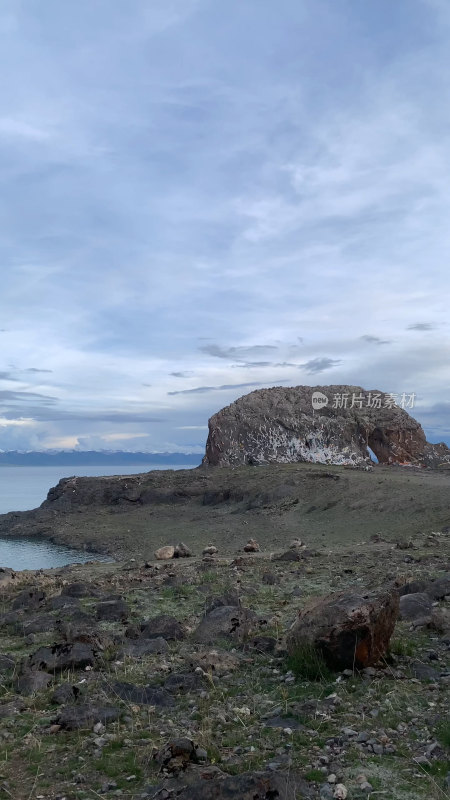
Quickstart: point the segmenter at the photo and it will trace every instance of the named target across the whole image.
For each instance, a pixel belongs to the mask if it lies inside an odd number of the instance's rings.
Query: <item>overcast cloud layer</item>
[[[350,383],[391,392],[416,392],[415,413],[432,441],[450,440],[450,349],[449,345],[450,165],[450,7],[446,0],[227,0],[80,0],[76,3],[2,0],[0,11],[0,173],[1,177],[0,408],[0,449],[92,448],[202,452],[208,416],[249,390],[272,385]]]

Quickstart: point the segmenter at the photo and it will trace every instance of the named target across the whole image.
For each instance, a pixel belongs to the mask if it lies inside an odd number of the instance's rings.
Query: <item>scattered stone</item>
[[[160,548],[156,550],[154,555],[157,560],[168,560],[174,558],[175,551],[175,547],[171,545],[167,545]]]
[[[240,666],[241,662],[239,657],[227,651],[214,649],[215,650],[209,650],[197,652],[186,656],[186,662],[192,668],[201,669],[203,673],[214,675],[220,677],[234,671]]]
[[[208,555],[211,556],[215,555],[218,552],[218,548],[213,545],[209,545],[203,549],[202,554],[204,556]]]
[[[250,553],[258,552],[260,551],[260,547],[258,543],[255,539],[251,538],[243,548],[245,552]]]
[[[344,784],[339,783],[336,786],[333,793],[333,797],[337,800],[346,800],[346,799],[348,795],[348,791]]]
[[[262,574],[262,583],[266,584],[267,585],[275,585],[277,582],[277,575],[272,572],[267,571]]]
[[[173,558],[181,558],[192,557],[192,552],[182,541],[175,546],[174,551]]]
[[[380,657],[386,654],[398,613],[399,598],[396,592],[384,589],[364,593],[346,592],[320,599],[299,613],[299,617],[289,632],[287,638],[288,651],[293,654],[298,647],[312,646],[321,652],[329,666],[334,669],[359,668],[367,667],[377,662]]]
[[[257,619],[257,615],[248,609],[242,607],[232,606],[220,606],[209,613],[203,618],[192,636],[193,640],[200,643],[209,644],[214,643],[219,637],[234,638],[240,641],[248,638],[251,629],[254,625]]]

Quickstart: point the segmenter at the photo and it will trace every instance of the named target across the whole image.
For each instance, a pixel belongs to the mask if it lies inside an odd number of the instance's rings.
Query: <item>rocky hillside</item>
[[[203,464],[213,466],[255,465],[275,463],[308,462],[335,464],[370,464],[369,446],[381,464],[403,463],[434,467],[443,462],[450,462],[450,451],[445,444],[433,445],[427,442],[422,428],[416,420],[394,402],[393,396],[377,390],[365,390],[359,386],[331,385],[314,387],[302,386],[287,388],[279,387],[257,390],[242,397],[217,413],[209,421],[209,432]]]
[[[450,613],[449,534],[428,532],[393,544],[382,537],[347,547],[337,540],[332,547],[312,548],[309,539],[273,553],[245,553],[245,535],[233,555],[222,557],[220,543],[211,532],[218,554],[158,562],[129,561],[124,563],[73,566],[38,574],[0,574],[0,798],[22,800],[88,800],[101,797],[134,800],[444,800],[450,789],[449,749]]]

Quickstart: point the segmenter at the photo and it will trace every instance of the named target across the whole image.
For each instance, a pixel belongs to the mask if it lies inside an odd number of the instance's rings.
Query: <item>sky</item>
[[[414,413],[431,441],[450,441],[450,6],[446,0],[171,0],[45,0],[1,0],[0,17],[0,449],[102,449],[202,453],[209,416],[238,397],[260,387],[350,383],[387,392],[416,394]]]

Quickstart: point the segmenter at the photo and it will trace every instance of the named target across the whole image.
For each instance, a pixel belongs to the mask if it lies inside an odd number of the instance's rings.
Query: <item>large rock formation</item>
[[[403,463],[422,466],[436,466],[443,462],[450,462],[450,449],[444,444],[433,445],[427,442],[421,425],[394,401],[401,403],[402,399],[376,390],[367,391],[358,386],[332,385],[328,386],[301,386],[289,388],[277,387],[255,391],[240,398],[211,417],[204,464],[218,466],[299,462],[309,462],[356,465],[370,463],[369,447],[381,463]]]

